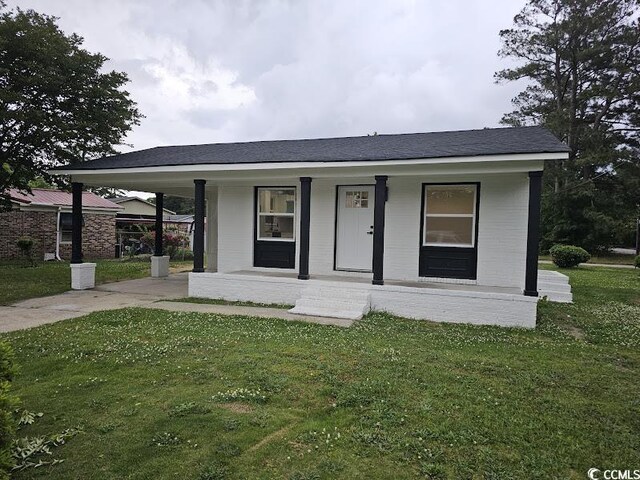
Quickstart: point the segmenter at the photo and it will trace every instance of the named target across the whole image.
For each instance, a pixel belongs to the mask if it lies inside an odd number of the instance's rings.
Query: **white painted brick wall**
[[[537,299],[520,295],[501,295],[484,293],[480,295],[463,295],[468,292],[449,291],[445,292],[433,289],[412,289],[415,291],[379,290],[373,288],[371,294],[371,309],[388,312],[400,316],[408,318],[431,320],[441,322],[535,328],[536,320]]]
[[[369,292],[370,296],[371,309],[382,311],[409,318],[446,322],[525,327],[530,328],[535,327],[537,298],[527,297],[523,295],[394,286],[375,286],[365,283],[332,282],[317,280],[300,281],[293,278],[287,278],[211,273],[189,273],[189,295],[194,297],[249,301],[264,303],[277,303],[294,304],[302,295],[303,288],[314,287],[320,289],[339,288],[343,291],[351,290],[355,293]]]
[[[207,271],[215,272],[218,268],[217,260],[218,258],[218,191],[217,187],[210,187],[207,189],[206,202],[206,229],[206,243],[205,241],[206,251]]]
[[[481,190],[478,245],[478,285],[517,287],[524,289],[526,258],[526,246],[528,219],[528,177],[526,173],[520,174],[499,175],[486,178],[481,185]]]
[[[399,177],[389,177],[389,200],[386,207],[385,278],[418,282],[418,258],[419,254],[421,194],[422,183],[453,182],[481,182],[478,242],[478,285],[524,288],[528,199],[528,178],[526,173],[508,173],[510,174],[442,175]],[[242,186],[224,186],[219,188],[218,213],[219,220],[218,271],[223,272],[252,269],[254,224],[254,185]],[[336,185],[374,184],[373,178],[312,179],[310,243],[310,275],[325,275],[343,274],[333,270],[334,250]],[[295,181],[284,181],[267,185],[296,185]]]
[[[218,271],[223,272],[246,269],[252,267],[254,225],[253,188],[249,186],[223,186],[218,189],[219,194],[218,199]]]
[[[294,279],[271,277],[253,277],[215,273],[196,273],[190,272],[188,291],[190,297],[221,299],[233,301],[249,301],[257,303],[277,303],[293,305],[301,295],[305,282]]]

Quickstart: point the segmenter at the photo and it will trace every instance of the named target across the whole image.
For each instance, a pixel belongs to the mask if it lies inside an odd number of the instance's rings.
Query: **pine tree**
[[[638,22],[639,4],[637,0],[531,0],[514,19],[514,27],[500,32],[502,44],[500,56],[518,61],[518,66],[496,72],[497,81],[528,80],[528,86],[512,101],[516,110],[503,116],[503,124],[514,126],[537,124],[546,126],[570,146],[571,152],[569,160],[550,162],[546,165],[543,198],[542,248],[546,249],[554,243],[567,243],[581,246],[592,252],[605,249],[630,237],[640,210],[640,157],[639,146],[640,118],[640,27]]]

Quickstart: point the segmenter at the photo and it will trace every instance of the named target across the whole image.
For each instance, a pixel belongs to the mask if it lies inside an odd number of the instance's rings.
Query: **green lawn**
[[[3,261],[0,265],[0,305],[5,305],[29,298],[58,294],[70,290],[71,277],[69,262],[52,262],[40,263],[34,267],[25,267],[23,262],[17,261]],[[147,261],[96,260],[96,284],[130,279],[141,278],[149,275],[151,264]],[[192,262],[171,262],[172,268],[183,269],[192,267]]]
[[[19,431],[20,437],[58,434],[71,428],[65,444],[38,458],[65,462],[17,472],[15,478],[158,479],[284,478],[289,479],[378,478],[475,478],[480,479],[585,478],[588,468],[640,469],[640,273],[632,270],[584,268],[570,272],[577,302],[573,305],[541,303],[539,325],[535,331],[409,321],[374,312],[350,329],[265,319],[133,309],[99,313],[27,331],[2,335],[14,346],[21,371],[13,385],[25,408],[44,415]]]

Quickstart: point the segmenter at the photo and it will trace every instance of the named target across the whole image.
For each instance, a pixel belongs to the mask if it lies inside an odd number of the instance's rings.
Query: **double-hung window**
[[[72,213],[68,213],[60,213],[59,220],[60,244],[70,244],[72,241]]]
[[[424,211],[423,246],[473,248],[476,242],[477,184],[458,184],[456,185],[425,185],[424,200]]]
[[[262,188],[258,188],[257,203],[257,239],[261,241],[286,241],[291,242],[295,241],[295,199],[296,193],[295,188]]]

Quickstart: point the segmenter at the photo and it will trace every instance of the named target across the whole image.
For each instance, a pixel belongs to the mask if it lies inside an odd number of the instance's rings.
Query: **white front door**
[[[372,268],[374,201],[374,185],[365,185],[363,186],[339,186],[337,200],[336,263],[336,270],[353,270],[370,272]]]

